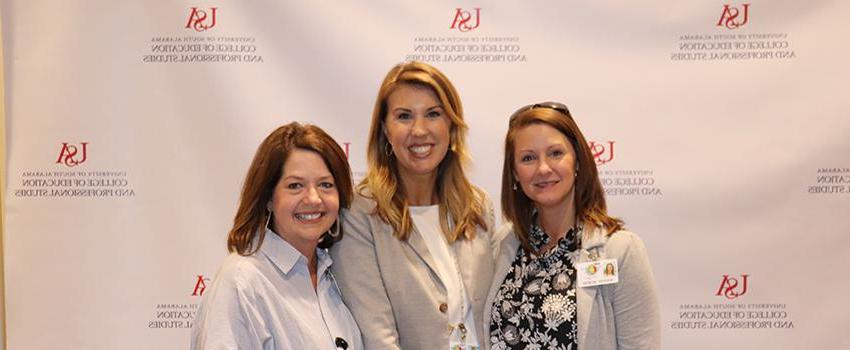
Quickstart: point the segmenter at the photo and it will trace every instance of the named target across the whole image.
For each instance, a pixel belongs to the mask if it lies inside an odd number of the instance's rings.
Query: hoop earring
[[[340,235],[341,227],[340,229],[341,223],[338,218],[332,227],[333,228],[326,233],[332,238],[335,239],[339,237]]]
[[[329,238],[333,240],[333,239],[337,239],[340,235],[340,226],[341,224],[338,219],[334,224],[337,227],[334,229],[330,229],[326,232],[320,236],[319,243],[325,242],[325,240]]]
[[[272,216],[272,212],[271,211],[267,209],[267,220],[266,220],[264,228],[266,229],[270,229],[269,225],[271,221],[270,221]]]
[[[385,147],[385,152],[388,157],[392,157],[393,153],[393,152],[391,144],[387,143]]]

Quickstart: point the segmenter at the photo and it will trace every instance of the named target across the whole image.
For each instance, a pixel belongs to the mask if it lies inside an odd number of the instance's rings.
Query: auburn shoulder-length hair
[[[434,67],[418,61],[411,61],[396,65],[388,73],[381,84],[374,107],[369,135],[367,154],[368,168],[367,175],[358,186],[358,192],[365,197],[372,198],[376,203],[374,214],[394,228],[394,237],[405,241],[409,236],[412,226],[406,198],[399,177],[397,160],[392,154],[390,145],[384,130],[388,111],[387,100],[389,96],[398,86],[408,84],[427,88],[433,91],[439,99],[450,121],[450,145],[445,157],[438,166],[436,188],[439,205],[440,226],[448,242],[453,242],[459,238],[470,239],[474,238],[477,225],[486,230],[484,194],[470,183],[464,172],[464,166],[468,161],[465,138],[467,126],[463,118],[462,104],[455,88],[446,76]]]
[[[529,242],[529,232],[532,222],[535,203],[527,197],[521,188],[514,189],[515,159],[515,149],[516,135],[518,131],[532,124],[543,124],[555,128],[568,139],[575,151],[577,159],[577,173],[574,184],[576,215],[581,222],[604,228],[609,235],[623,228],[622,220],[608,215],[603,188],[599,179],[596,165],[588,143],[566,107],[548,107],[546,102],[522,108],[511,117],[505,141],[501,202],[505,218],[513,224],[514,231],[527,252],[534,252]]]
[[[245,256],[254,254],[261,246],[265,237],[265,225],[272,215],[267,208],[267,203],[271,200],[275,188],[283,173],[283,167],[290,154],[297,149],[312,151],[320,155],[332,176],[338,193],[340,211],[337,215],[342,215],[342,209],[350,207],[353,193],[349,165],[345,154],[338,144],[319,127],[312,125],[301,125],[295,121],[278,128],[265,138],[258,148],[246,176],[243,187],[239,207],[234,219],[234,224],[229,233],[227,242],[228,250]],[[339,230],[339,235],[332,236],[325,232],[318,246],[326,249],[342,238],[343,233],[339,218],[329,230]],[[259,236],[256,245],[251,246],[255,236]]]

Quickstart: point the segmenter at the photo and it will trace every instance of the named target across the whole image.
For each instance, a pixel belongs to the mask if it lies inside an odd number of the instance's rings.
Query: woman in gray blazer
[[[351,208],[342,215],[346,238],[333,247],[334,272],[345,301],[360,327],[366,349],[447,349],[452,346],[473,350],[485,341],[483,308],[493,273],[493,243],[489,230],[493,224],[492,205],[483,192],[472,185],[464,174],[463,165],[467,158],[465,143],[466,126],[459,97],[451,82],[437,69],[424,63],[414,61],[400,64],[392,68],[381,85],[373,112],[368,148],[368,173],[358,187]]]
[[[545,102],[522,107],[511,116],[505,143],[505,156],[502,180],[502,208],[508,224],[496,261],[496,268],[485,311],[489,349],[580,349],[585,350],[660,349],[660,318],[655,286],[645,247],[636,235],[623,229],[623,221],[608,215],[603,191],[592,154],[584,137],[565,106],[555,102]]]

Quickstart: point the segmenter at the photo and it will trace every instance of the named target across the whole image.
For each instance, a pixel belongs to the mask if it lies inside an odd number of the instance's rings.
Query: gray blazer
[[[607,237],[602,229],[591,226],[585,228],[582,238],[582,248],[578,263],[591,261],[591,254],[598,254],[599,259],[617,258],[619,273],[619,282],[615,284],[580,288],[576,288],[578,330],[577,335],[578,348],[586,350],[601,350],[660,349],[660,311],[654,279],[645,246],[638,236],[628,231],[618,231]],[[493,282],[488,297],[484,313],[486,318],[487,339],[489,339],[491,305],[514,260],[520,245],[510,225],[506,225],[497,236],[501,238]],[[488,340],[485,348],[489,349],[491,344]]]
[[[333,262],[332,269],[344,300],[360,327],[365,349],[447,349],[449,345],[448,322],[446,307],[447,291],[437,272],[434,261],[421,235],[414,227],[407,241],[401,241],[393,236],[393,228],[372,213],[376,204],[370,199],[356,194],[350,209],[343,212],[343,239],[335,244],[331,250]],[[484,343],[487,339],[483,326],[483,310],[493,275],[495,242],[489,232],[479,228],[474,240],[459,240],[457,252],[458,263],[462,270],[461,275],[471,302],[479,341]],[[486,199],[486,219],[489,228],[493,227],[492,204]]]

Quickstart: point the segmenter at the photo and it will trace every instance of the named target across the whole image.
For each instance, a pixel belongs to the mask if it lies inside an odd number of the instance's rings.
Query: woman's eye
[[[534,160],[536,158],[532,155],[524,155],[520,157],[520,161],[523,162],[529,162]]]
[[[286,188],[291,190],[295,190],[300,189],[303,187],[300,183],[290,183],[286,185]]]
[[[441,111],[433,110],[435,111],[432,111],[428,112],[427,117],[430,118],[438,118],[442,116],[442,115]]]
[[[396,116],[396,119],[401,120],[408,120],[412,118],[412,115],[409,113],[401,113]]]
[[[323,182],[319,184],[319,187],[323,189],[331,189],[335,187],[334,183],[330,182]]]
[[[561,150],[553,150],[550,152],[550,156],[556,158],[560,157],[564,155],[564,152]]]

